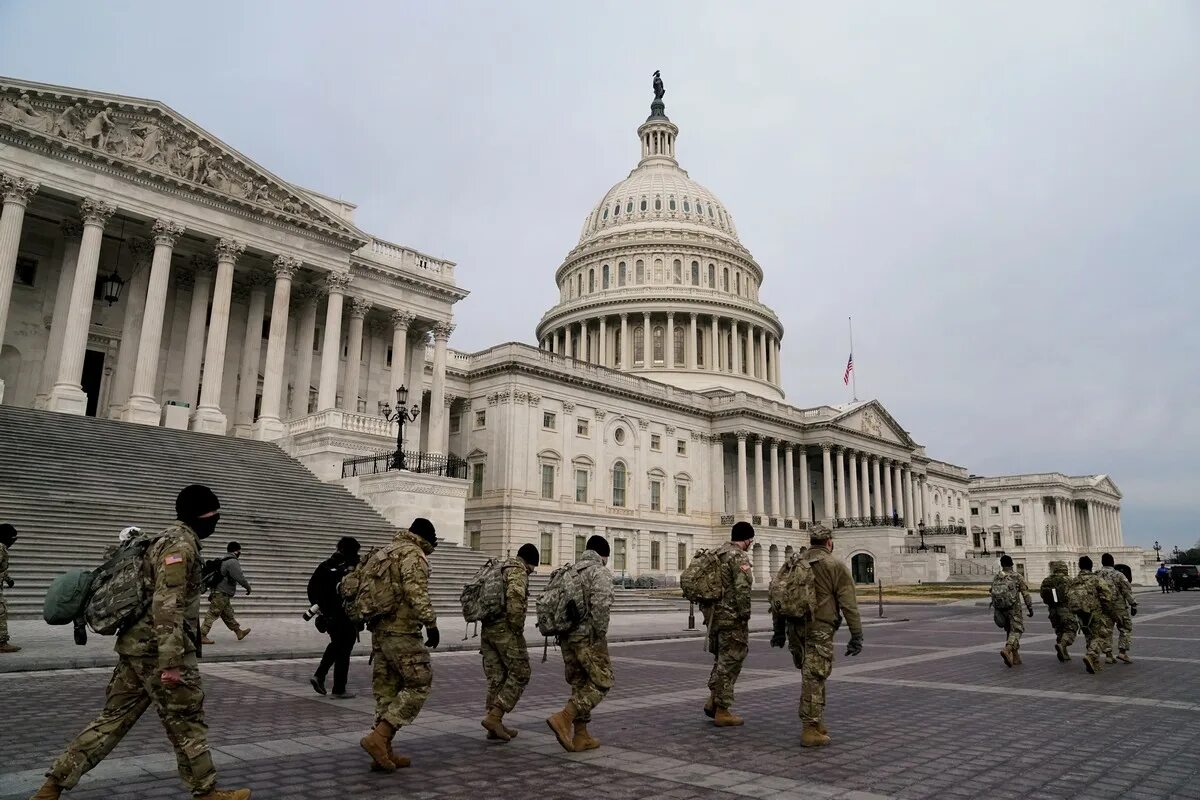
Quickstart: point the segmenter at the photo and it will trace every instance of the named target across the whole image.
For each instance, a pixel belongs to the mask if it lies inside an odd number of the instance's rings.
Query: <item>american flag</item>
[[[845,385],[849,385],[851,377],[854,367],[853,356],[851,351],[845,370],[843,379]]]

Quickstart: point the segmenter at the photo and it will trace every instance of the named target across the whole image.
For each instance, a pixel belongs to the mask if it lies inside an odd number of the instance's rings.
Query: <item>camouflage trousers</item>
[[[592,709],[602,701],[613,685],[614,677],[606,639],[567,640],[560,643],[566,679],[572,690],[570,701],[576,712],[576,720],[585,723],[590,721]]]
[[[1112,625],[1104,614],[1089,614],[1079,613],[1080,626],[1086,641],[1086,653],[1091,659],[1096,670],[1100,670],[1106,648],[1111,648],[1111,637]],[[1104,640],[1108,638],[1107,644]]]
[[[1006,611],[998,611],[997,615],[1002,615],[1005,623],[1004,628],[1007,633],[1006,648],[1016,654],[1019,650],[1021,637],[1024,632],[1024,618],[1022,608],[1018,605]]]
[[[2,588],[0,590],[0,644],[6,644],[9,640],[9,636],[7,614],[7,605]]]
[[[743,622],[736,627],[726,628],[714,628],[710,630],[708,642],[709,652],[714,655],[715,661],[707,686],[712,692],[715,706],[728,709],[732,707],[734,700],[734,687],[747,656],[749,643],[748,622]]]
[[[374,634],[372,642],[372,682],[376,711],[376,722],[385,721],[397,728],[413,723],[429,696],[432,683],[431,658],[420,634]]]
[[[506,713],[513,710],[530,680],[531,672],[528,650],[523,631],[515,633],[505,620],[483,626],[481,634],[481,644],[480,648],[487,687],[487,709],[497,706]]]
[[[1127,652],[1131,647],[1133,623],[1131,613],[1126,605],[1116,617],[1110,619],[1118,634],[1118,650]],[[1110,629],[1106,639],[1107,648],[1106,653],[1111,655],[1112,629]]]
[[[826,682],[832,670],[834,657],[833,644],[834,628],[827,624],[818,622],[806,623],[788,620],[788,639],[795,666],[802,671],[802,680],[799,715],[803,722],[814,723],[821,720],[826,703]]]
[[[151,705],[158,714],[174,749],[180,777],[194,795],[204,795],[215,787],[216,774],[209,748],[203,709],[204,698],[199,671],[193,656],[181,670],[183,681],[179,686],[168,688],[161,683],[157,657],[137,658],[122,656],[108,684],[104,709],[69,745],[67,750],[54,763],[47,775],[66,790],[75,787],[83,775],[97,765],[112,751]]]
[[[1073,612],[1066,608],[1054,607],[1049,609],[1049,618],[1057,638],[1057,644],[1068,648],[1075,642],[1080,626],[1079,620]]]
[[[232,631],[237,634],[241,629],[234,615],[231,596],[220,592],[213,592],[209,598],[210,604],[201,627],[201,635],[207,636],[216,620],[219,619]]]

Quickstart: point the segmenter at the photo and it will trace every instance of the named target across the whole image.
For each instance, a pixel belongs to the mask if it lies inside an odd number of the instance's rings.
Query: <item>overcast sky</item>
[[[687,3],[181,3],[0,2],[0,75],[160,99],[285,179],[355,202],[361,228],[457,262],[459,282],[473,293],[457,307],[453,347],[474,351],[508,339],[533,343],[534,324],[557,297],[552,277],[594,204],[637,163],[636,128],[649,112],[651,72],[662,69],[682,167],[721,198],[766,275],[762,296],[783,319],[784,388],[797,406],[843,402],[848,316],[853,315],[859,397],[877,397],[932,455],[985,474],[1033,471],[1108,472],[1123,490],[1126,540],[1184,546],[1196,542],[1200,477],[1200,338],[1197,308],[1200,193],[1200,6],[1189,2]]]

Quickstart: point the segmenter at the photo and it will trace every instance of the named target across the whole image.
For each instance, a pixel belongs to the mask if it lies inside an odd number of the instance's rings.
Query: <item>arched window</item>
[[[608,289],[610,285],[610,267],[608,264],[604,264],[602,268],[602,289]]]
[[[708,266],[708,287],[716,289],[716,279],[715,266],[712,262]]]
[[[674,366],[679,367],[684,367],[686,362],[685,351],[686,340],[683,327],[675,327],[673,339],[673,358]]]
[[[577,275],[576,288],[576,297],[582,296],[582,273]]]
[[[633,329],[633,334],[632,363],[635,365],[644,365],[644,329],[641,325]]]
[[[662,259],[655,259],[654,263],[653,282],[656,284],[664,284],[663,263]]]
[[[605,207],[602,213],[602,220],[607,220],[608,216],[608,211],[607,207]]]
[[[594,292],[595,284],[595,270],[589,267],[588,274],[587,290],[589,294]]]
[[[652,357],[655,365],[665,364],[665,345],[664,341],[665,333],[663,327],[656,325],[653,329],[653,350]]]
[[[645,284],[645,269],[643,260],[637,260],[635,267],[635,284]]]
[[[724,268],[723,273],[723,290],[727,292],[730,290],[730,276],[728,268]]]
[[[618,266],[617,281],[617,286],[625,286],[626,282],[626,266],[625,262],[620,262]]]
[[[656,196],[655,201],[655,211],[661,211],[662,207],[662,202],[660,196]]]
[[[714,217],[712,204],[708,208],[708,214],[710,218]]]
[[[697,214],[703,216],[703,206],[701,201],[697,200],[696,204]]]
[[[614,206],[613,214],[614,218],[620,215],[621,211],[621,207],[618,201]]]
[[[673,276],[675,284],[682,284],[682,264],[679,259],[675,259],[673,263]]]
[[[647,200],[643,197],[640,202],[640,210],[643,212],[647,211]]]
[[[626,504],[627,473],[625,465],[621,462],[617,462],[614,466],[612,472],[612,505],[615,507],[624,507]]]
[[[683,202],[683,209],[685,213],[690,213],[690,209],[691,210],[689,201],[685,198]]]
[[[669,198],[669,211],[676,211],[676,202],[673,196]]]
[[[631,199],[627,202],[626,209],[626,213],[628,214],[633,212],[633,202]]]
[[[700,269],[699,262],[693,261],[691,265],[691,285],[698,286],[700,282]]]

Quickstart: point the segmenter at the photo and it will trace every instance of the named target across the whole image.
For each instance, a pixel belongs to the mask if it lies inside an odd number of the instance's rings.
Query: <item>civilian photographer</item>
[[[360,545],[354,537],[344,537],[338,541],[336,552],[315,570],[309,582],[307,592],[310,603],[318,607],[317,627],[328,634],[330,641],[310,682],[317,694],[326,695],[325,679],[332,666],[334,673],[332,698],[349,699],[356,696],[346,691],[350,656],[361,628],[347,617],[337,586],[344,576],[358,564]]]

